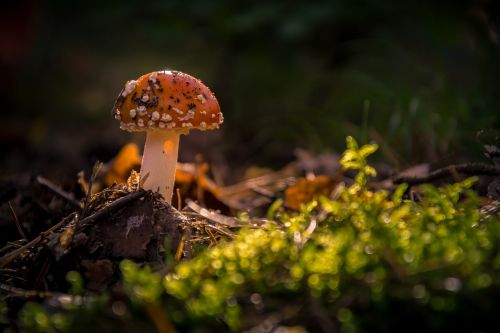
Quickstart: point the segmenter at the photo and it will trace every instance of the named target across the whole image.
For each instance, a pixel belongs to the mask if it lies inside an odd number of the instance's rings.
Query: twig
[[[214,246],[217,244],[217,241],[214,235],[210,229],[206,227],[208,226],[206,224],[204,230],[210,237],[210,243],[209,247]]]
[[[58,292],[43,291],[31,290],[27,290],[15,287],[2,283],[0,283],[0,290],[10,293],[7,297],[34,298],[44,298],[55,297],[59,302],[64,303],[69,303],[67,302],[76,303],[81,303],[83,297],[79,296],[75,296]]]
[[[38,289],[43,282],[45,282],[45,278],[47,273],[48,272],[51,265],[50,259],[48,257],[46,258],[45,258],[44,262],[37,275],[34,284],[34,288],[37,289]]]
[[[5,255],[0,258],[0,268],[4,267],[14,260],[16,257],[27,249],[35,245],[48,233],[52,232],[62,226],[68,219],[76,217],[74,213],[66,217],[61,221],[42,233],[31,241],[15,250]]]
[[[219,233],[220,233],[229,238],[233,239],[235,236],[234,234],[230,232],[217,227],[209,224],[205,224],[204,228],[210,228],[215,230]]]
[[[69,193],[64,191],[58,186],[53,183],[47,179],[41,176],[37,176],[37,182],[46,187],[58,195],[66,200],[71,204],[76,207],[80,208],[80,202],[75,199],[73,195]]]
[[[260,195],[273,200],[276,199],[276,193],[261,187],[257,185],[252,185],[252,184],[248,186],[251,190]]]
[[[40,297],[40,298],[53,296],[55,294],[48,292],[44,292],[32,290],[26,290],[19,288],[14,287],[1,283],[0,284],[0,290],[8,292],[16,296],[21,297],[29,298],[36,297]]]
[[[500,176],[500,167],[481,163],[467,163],[463,164],[450,165],[436,170],[431,172],[425,176],[418,176],[412,177],[396,176],[393,180],[394,184],[407,183],[410,185],[415,185],[432,182],[446,177],[451,176],[457,173],[469,175],[479,175]]]
[[[277,311],[267,314],[265,314],[265,317],[261,317],[258,324],[242,332],[248,333],[251,332],[278,332],[279,330],[274,329],[283,322],[289,321],[290,319],[297,318],[301,311],[302,306],[293,305],[286,305],[282,307]]]
[[[176,188],[177,204],[177,210],[180,211],[182,207],[182,195],[179,187]]]
[[[310,223],[306,229],[303,234],[303,238],[302,240],[301,247],[303,247],[305,243],[309,240],[312,234],[316,228],[317,226],[317,221],[315,217],[311,218],[311,222]]]
[[[9,280],[12,281],[16,280],[17,281],[20,283],[26,283],[27,281],[26,279],[20,276],[19,277],[19,272],[16,270],[12,270],[15,272],[3,272],[3,270],[1,274],[2,276],[2,280],[5,281]]]
[[[99,160],[94,164],[91,176],[89,180],[88,187],[81,214],[77,216],[74,229],[75,230],[79,229],[81,221],[81,218],[86,216],[91,198],[93,185],[98,174],[99,169],[101,168],[102,164]],[[67,243],[68,245],[72,240],[73,238],[75,233],[73,231],[69,236]],[[65,246],[64,242],[61,242],[62,245]]]
[[[184,243],[186,239],[186,234],[184,233],[179,241],[176,251],[175,256],[175,260],[177,263],[181,260],[184,247]]]
[[[19,233],[23,239],[27,239],[27,238],[23,230],[20,222],[12,206],[10,201],[8,201],[8,205],[13,216],[16,227]]]
[[[190,199],[186,199],[186,203],[188,207],[200,215],[207,219],[226,226],[231,227],[236,227],[241,226],[247,224],[243,224],[235,218],[225,216],[208,210],[208,209],[202,207]]]
[[[82,209],[81,217],[85,217],[85,216],[87,212],[90,199],[92,195],[92,188],[96,178],[98,174],[99,169],[101,168],[102,164],[102,163],[98,161],[94,164],[92,173],[90,179],[89,178],[88,188],[85,199],[84,205]],[[77,220],[77,225],[78,227],[79,220]]]
[[[158,332],[159,333],[175,333],[177,332],[174,327],[172,323],[165,312],[164,308],[156,302],[152,303],[146,303],[145,306],[146,313],[154,324]]]
[[[192,238],[191,232],[191,228],[187,227],[189,228],[185,228],[178,245],[176,250],[175,257],[176,262],[180,262],[182,258],[183,254],[185,254],[187,259],[188,258],[192,258],[192,250],[190,246],[187,247],[185,246],[187,242],[191,242]]]
[[[253,186],[257,186],[261,187],[272,184],[280,189],[292,184],[296,181],[295,177],[286,176],[282,175],[278,172],[274,172],[261,176],[245,180],[239,183],[224,187],[222,190],[223,191],[222,196],[230,196],[234,195],[239,194],[246,191]]]
[[[12,242],[7,242],[0,250],[0,255],[9,251],[13,248],[19,248],[24,245],[21,243],[26,243],[27,241],[26,239],[23,239]],[[16,243],[17,242],[19,243]]]

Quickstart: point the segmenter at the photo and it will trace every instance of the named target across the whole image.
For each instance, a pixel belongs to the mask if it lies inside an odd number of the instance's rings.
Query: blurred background
[[[497,140],[500,123],[500,3],[494,0],[446,1],[415,0],[401,1],[352,0],[282,1],[181,0],[161,1],[78,1],[4,0],[0,6],[0,92],[1,102],[0,142],[2,154],[0,170],[4,176],[27,172],[73,177],[78,170],[88,170],[96,159],[106,161],[112,158],[124,143],[132,141],[142,144],[145,135],[121,131],[111,115],[111,108],[125,81],[158,69],[176,69],[200,78],[215,92],[226,118],[221,130],[213,133],[194,133],[181,142],[181,161],[191,162],[199,152],[207,159],[237,169],[250,165],[279,167],[294,158],[294,150],[299,147],[318,153],[344,150],[346,135],[354,135],[360,142],[376,141],[382,146],[380,156],[397,169],[420,162],[438,163],[481,157],[481,144]]]

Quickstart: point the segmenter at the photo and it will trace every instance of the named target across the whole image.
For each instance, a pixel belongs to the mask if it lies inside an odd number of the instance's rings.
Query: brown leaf
[[[104,183],[108,186],[110,186],[114,183],[125,183],[132,169],[139,169],[141,162],[142,157],[139,153],[139,149],[137,145],[133,143],[129,143],[122,147],[122,148],[113,161],[110,162],[111,165],[106,173],[103,178]]]
[[[304,178],[298,179],[296,183],[285,190],[285,205],[286,207],[298,210],[300,208],[300,204],[306,203],[322,195],[327,196],[330,194],[337,182],[331,178],[327,176],[317,176],[310,179]]]

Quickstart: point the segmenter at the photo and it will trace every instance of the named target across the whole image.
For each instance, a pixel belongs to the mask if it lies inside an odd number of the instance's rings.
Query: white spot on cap
[[[137,114],[136,110],[135,109],[131,109],[129,112],[131,118],[135,118]]]
[[[151,115],[151,119],[152,121],[156,121],[160,119],[160,115],[158,111],[154,111]]]
[[[135,88],[136,86],[136,81],[134,80],[132,80],[127,82],[124,89],[122,93],[122,96],[125,97],[131,93]]]
[[[177,125],[176,124],[175,122],[169,122],[165,125],[167,125],[167,128],[173,128]]]
[[[154,125],[154,121],[150,120],[148,122],[148,127],[153,127]]]
[[[158,127],[161,128],[165,128],[165,123],[160,121],[158,124]]]
[[[121,120],[121,115],[120,110],[116,110],[114,116],[115,119],[120,120]]]
[[[215,118],[216,116],[215,112],[214,114],[213,112],[211,115],[211,118]]]
[[[199,112],[201,113],[199,114],[206,115],[207,112],[204,110],[203,110]]]
[[[142,127],[144,127],[144,123],[143,119],[138,119],[137,122],[137,126]]]
[[[193,124],[189,122],[183,122],[181,126],[181,127],[185,128],[183,127],[193,127]]]
[[[200,94],[195,97],[199,100],[200,100],[201,103],[204,104],[206,103],[206,98],[201,94]]]
[[[149,81],[156,82],[157,78],[158,72],[154,72],[152,73],[151,73],[149,77]]]
[[[201,123],[200,121],[200,127],[202,128],[206,128],[207,126],[206,122],[202,121]]]
[[[193,110],[189,110],[185,116],[177,118],[181,121],[184,121],[194,118],[195,112]]]
[[[141,101],[143,102],[147,102],[149,99],[149,95],[145,94],[141,97]]]
[[[172,110],[177,113],[181,115],[185,113],[181,110],[177,108],[173,107],[172,106]]]
[[[165,121],[169,121],[173,119],[172,118],[168,113],[163,113],[161,117],[161,119]]]
[[[144,116],[147,113],[146,108],[144,105],[140,105],[140,107],[139,105],[137,109],[138,111],[140,116]]]

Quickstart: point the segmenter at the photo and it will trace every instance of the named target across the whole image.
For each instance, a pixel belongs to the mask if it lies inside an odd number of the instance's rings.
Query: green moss
[[[70,319],[61,313],[50,314],[43,306],[35,303],[28,303],[23,309],[20,315],[20,319],[22,324],[22,330],[25,332],[45,332],[50,333],[67,331],[70,325]]]
[[[343,168],[358,170],[354,185],[342,190],[337,201],[324,197],[303,207],[300,213],[278,215],[281,223],[269,224],[265,228],[242,230],[234,241],[221,244],[191,260],[177,266],[175,272],[166,276],[164,282],[165,292],[187,302],[186,313],[196,317],[223,315],[229,310],[228,301],[257,291],[268,297],[286,290],[299,296],[307,288],[317,297],[329,295],[332,302],[356,285],[360,294],[365,289],[369,290],[374,301],[395,296],[428,301],[435,311],[449,309],[454,293],[433,297],[432,293],[441,294],[447,280],[451,276],[461,288],[487,288],[499,275],[492,277],[489,259],[495,250],[492,244],[498,243],[500,235],[497,221],[480,222],[477,198],[471,189],[474,179],[442,187],[424,186],[422,203],[402,199],[407,185],[400,185],[392,195],[384,191],[372,192],[366,188],[368,177],[376,173],[366,162],[366,157],[376,150],[375,144],[359,147],[353,138],[347,138],[348,149],[342,159]],[[352,311],[343,307],[339,312],[344,324],[352,317]],[[278,208],[273,204],[270,216],[274,216]],[[238,305],[231,301],[231,309]],[[316,226],[311,233],[312,222]]]

